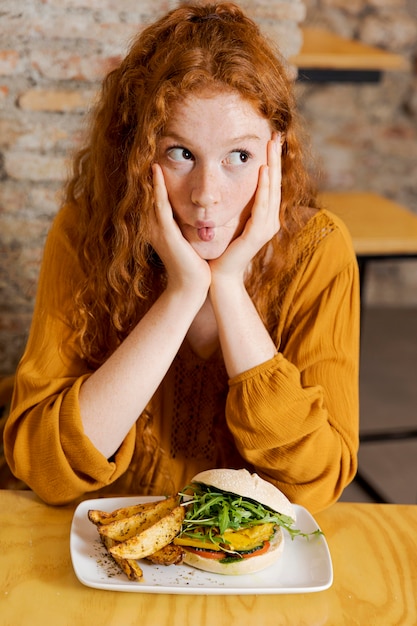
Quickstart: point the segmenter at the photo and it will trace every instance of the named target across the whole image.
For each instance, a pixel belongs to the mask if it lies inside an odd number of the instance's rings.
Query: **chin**
[[[224,243],[214,241],[208,243],[204,243],[199,241],[192,244],[193,248],[198,254],[201,258],[207,261],[218,259],[224,253],[228,246],[230,242]]]

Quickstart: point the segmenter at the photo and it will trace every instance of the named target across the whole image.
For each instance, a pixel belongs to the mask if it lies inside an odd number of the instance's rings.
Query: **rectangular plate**
[[[144,574],[143,582],[130,582],[114,563],[102,544],[95,526],[88,518],[88,509],[98,509],[109,512],[121,507],[162,499],[157,497],[118,497],[87,500],[78,505],[72,521],[70,540],[71,557],[75,573],[80,582],[89,587],[107,590],[144,593],[219,595],[230,594],[288,594],[317,592],[329,588],[333,580],[333,573],[331,557],[324,535],[314,536],[309,539],[298,537],[292,540],[286,532],[283,554],[277,562],[260,572],[248,575],[236,576],[219,575],[201,571],[186,565],[158,566],[144,560],[139,562]],[[306,509],[294,504],[297,517],[295,527],[306,533],[316,530],[318,526],[314,519]]]

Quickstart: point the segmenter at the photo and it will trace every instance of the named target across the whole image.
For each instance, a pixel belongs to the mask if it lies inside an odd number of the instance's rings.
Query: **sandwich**
[[[284,528],[292,536],[304,534],[293,528],[296,518],[295,509],[286,496],[277,488],[254,473],[250,473],[244,469],[215,469],[202,472],[193,477],[191,483],[179,494],[186,511],[181,530],[174,540],[174,544],[182,547],[185,553],[184,563],[205,571],[229,575],[247,574],[259,571],[276,562],[282,554],[284,545]]]

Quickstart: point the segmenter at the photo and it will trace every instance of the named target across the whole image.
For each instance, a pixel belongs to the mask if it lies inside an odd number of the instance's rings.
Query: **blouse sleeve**
[[[226,411],[227,422],[240,452],[260,475],[274,483],[293,502],[303,505],[313,512],[323,509],[339,497],[343,489],[354,477],[357,467],[358,431],[359,309],[359,284],[356,259],[340,232],[336,231],[327,237],[299,271],[294,290],[277,341],[281,350],[273,359],[231,379]]]
[[[4,433],[4,444],[6,459],[13,473],[20,478],[45,501],[52,504],[62,504],[72,501],[84,493],[94,491],[115,481],[128,467],[134,450],[135,428],[130,432],[112,460],[107,460],[94,446],[84,433],[79,408],[79,391],[83,382],[91,373],[75,349],[69,325],[65,316],[72,307],[72,293],[71,282],[80,272],[71,243],[70,229],[64,223],[64,217],[61,212],[53,225],[46,244],[31,329],[26,349],[17,371],[11,410]]]

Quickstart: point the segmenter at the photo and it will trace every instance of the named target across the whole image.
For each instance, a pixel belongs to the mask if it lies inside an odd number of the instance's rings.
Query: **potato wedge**
[[[101,536],[102,541],[108,552],[113,559],[128,578],[129,580],[136,581],[143,581],[143,572],[136,560],[130,559],[126,559],[113,556],[110,552],[110,548],[118,544],[117,542],[105,536]]]
[[[146,559],[155,564],[164,565],[178,565],[182,563],[184,559],[185,555],[184,549],[180,546],[171,543],[156,552],[151,554],[146,557]]]
[[[139,559],[144,558],[156,552],[170,543],[179,532],[185,514],[184,507],[180,506],[176,506],[172,511],[138,534],[110,548],[110,553],[115,557],[129,559]]]
[[[177,497],[173,496],[164,500],[153,502],[152,506],[141,511],[126,518],[116,520],[98,527],[99,533],[104,536],[107,536],[119,542],[125,541],[141,532],[162,518],[174,509],[178,502]]]
[[[119,520],[130,517],[134,515],[142,512],[154,506],[156,502],[152,501],[151,502],[134,505],[117,509],[110,513],[104,511],[92,509],[88,511],[88,517],[90,521],[96,525],[104,525]]]

